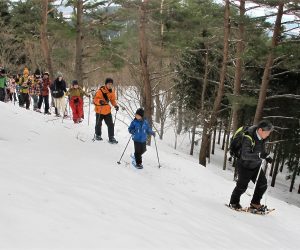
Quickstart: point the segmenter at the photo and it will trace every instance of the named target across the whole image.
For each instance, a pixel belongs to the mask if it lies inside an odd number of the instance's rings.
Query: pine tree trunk
[[[208,146],[209,138],[211,134],[211,130],[212,126],[214,126],[217,120],[217,112],[219,111],[224,93],[224,88],[227,68],[229,45],[230,24],[229,17],[230,12],[229,5],[229,0],[225,0],[224,23],[224,38],[223,59],[222,66],[220,74],[220,82],[217,95],[214,104],[211,116],[208,122],[204,126],[206,131],[202,135],[201,147],[199,157],[199,163],[204,166],[206,166],[206,154]]]
[[[269,175],[271,176],[273,175],[274,165],[275,167],[275,162],[276,162],[278,161],[279,151],[278,152],[279,148],[278,144],[276,144],[274,154],[273,161],[271,165],[271,169]]]
[[[76,9],[76,47],[75,66],[75,77],[78,81],[80,86],[83,86],[83,34],[82,29],[83,29],[82,25],[83,5],[83,0],[77,0]]]
[[[159,91],[158,87],[159,89],[158,85],[157,88],[155,95],[156,93],[155,100],[155,105],[156,103],[155,111],[155,121],[156,123],[160,123],[161,119],[161,105],[159,95]]]
[[[195,120],[192,128],[192,137],[191,144],[190,155],[193,155],[195,142],[195,137],[196,129],[197,125],[196,127],[196,123]]]
[[[163,119],[161,119],[160,128],[160,133],[159,137],[162,141],[164,134],[164,130],[165,120]]]
[[[183,102],[179,101],[178,106],[178,117],[177,132],[176,130],[178,136],[179,135],[180,135],[181,132],[183,127],[183,112],[182,103]]]
[[[205,70],[204,75],[203,86],[201,96],[201,112],[204,113],[204,108],[206,107],[204,107],[206,91],[208,83],[209,67],[209,50],[210,49],[206,48],[205,61]]]
[[[244,29],[245,8],[245,0],[240,0],[240,11],[239,32],[239,39],[237,44],[236,59],[235,77],[234,80],[234,88],[233,95],[234,93],[234,98],[239,97],[241,92],[241,82],[242,76],[243,62],[242,57],[244,50],[244,33],[245,27]],[[233,108],[233,113],[232,130],[235,132],[240,125],[239,122],[239,116],[240,104],[234,100],[232,108]]]
[[[269,84],[274,57],[274,51],[278,44],[281,34],[281,22],[283,14],[284,3],[282,1],[278,6],[278,10],[276,19],[275,24],[270,51],[265,66],[260,89],[258,102],[257,106],[254,120],[254,124],[256,124],[261,120],[263,112],[264,105]]]
[[[144,89],[145,107],[145,116],[147,119],[150,127],[152,128],[152,93],[149,74],[148,61],[148,49],[146,37],[146,26],[147,20],[146,11],[148,4],[148,0],[144,0],[141,4],[139,10],[140,17],[139,32],[140,54],[140,61],[142,72],[142,77]],[[151,136],[147,143],[149,146],[151,143]]]
[[[227,126],[224,131],[223,140],[221,149],[224,150],[225,148],[225,144],[228,131],[227,130]]]
[[[204,166],[205,168],[206,166],[206,159],[207,147],[208,143],[209,135],[207,135],[208,131],[208,124],[205,119],[204,122],[202,134],[201,149],[199,155],[199,163]],[[201,163],[202,161],[202,164]]]
[[[212,145],[212,149],[211,154],[213,154],[214,156],[215,150],[216,136],[216,132],[217,128],[215,125],[213,135]]]
[[[210,163],[211,158],[210,158],[211,144],[211,134],[209,137],[208,145],[206,153],[206,156],[208,160],[208,163]]]
[[[50,52],[47,35],[48,7],[48,0],[43,0],[42,3],[42,16],[40,29],[40,33],[41,45],[44,57],[45,60],[47,64],[47,68],[52,79],[55,77],[54,74],[53,70],[51,57]]]
[[[219,144],[219,146],[221,141],[222,127],[222,121],[220,121],[219,127],[218,140],[217,144]]]
[[[226,140],[226,144],[224,154],[223,169],[224,170],[226,170],[227,164],[227,156],[229,145],[231,130],[231,124],[233,113],[232,111],[230,117],[228,121],[227,133]]]
[[[280,172],[284,171],[283,170],[283,166],[284,168],[285,159],[283,155],[281,161]]]
[[[297,172],[297,168],[295,168],[293,172],[292,179],[291,178],[291,183],[290,187],[289,192],[293,192],[292,191],[294,187],[296,176]]]
[[[275,163],[274,168],[272,173],[272,177],[271,186],[274,187],[275,185],[276,179],[278,172],[280,161],[280,156],[279,158],[280,152],[280,150],[278,150]]]
[[[163,19],[164,1],[166,0],[161,0],[160,9],[160,16],[161,14],[160,21],[160,61],[159,66],[162,71],[163,68],[163,60],[164,42],[164,24]],[[155,121],[156,123],[160,123],[161,115],[161,104],[159,96],[160,88],[159,83],[156,87],[156,92],[155,101],[156,105],[155,110]]]

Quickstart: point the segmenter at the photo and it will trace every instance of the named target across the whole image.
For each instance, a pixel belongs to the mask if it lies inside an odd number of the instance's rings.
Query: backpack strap
[[[103,87],[100,88],[100,89],[104,98],[107,103],[109,103],[109,99],[106,93],[104,93],[102,89]]]
[[[249,139],[250,139],[252,147],[256,146],[255,145],[255,142],[251,136],[247,134],[243,134],[245,135],[243,136]]]

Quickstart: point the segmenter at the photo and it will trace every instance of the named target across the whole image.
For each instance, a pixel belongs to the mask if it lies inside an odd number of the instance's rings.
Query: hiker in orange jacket
[[[105,81],[105,85],[101,87],[100,88],[96,93],[94,98],[94,102],[96,115],[95,138],[97,140],[102,140],[102,131],[101,133],[102,121],[104,120],[108,128],[108,132],[109,140],[110,143],[118,143],[114,137],[114,126],[111,111],[111,109],[110,102],[115,108],[117,112],[119,110],[119,106],[117,105],[116,98],[115,90],[113,88],[113,79],[109,78],[108,77]]]

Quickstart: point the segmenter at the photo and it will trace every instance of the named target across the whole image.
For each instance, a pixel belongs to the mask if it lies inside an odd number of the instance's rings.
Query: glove
[[[152,135],[154,138],[156,136],[155,132],[153,132]]]
[[[130,130],[129,133],[133,135],[134,135],[135,131],[136,130]]]
[[[119,106],[117,104],[115,107],[116,112],[117,111],[119,111]]]
[[[106,104],[105,101],[101,100],[100,101],[100,105],[105,105]]]
[[[269,156],[265,158],[265,159],[267,163],[271,164],[273,161],[272,157]]]
[[[270,155],[267,153],[262,153],[259,155],[261,159],[265,159]]]

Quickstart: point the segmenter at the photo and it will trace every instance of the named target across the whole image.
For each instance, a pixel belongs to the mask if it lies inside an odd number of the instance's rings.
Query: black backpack
[[[232,137],[230,141],[230,147],[229,145],[230,155],[235,158],[240,158],[241,154],[241,150],[243,138],[246,137],[250,139],[252,145],[252,149],[254,147],[255,143],[252,137],[247,133],[248,129],[248,127],[243,127],[238,128]]]

